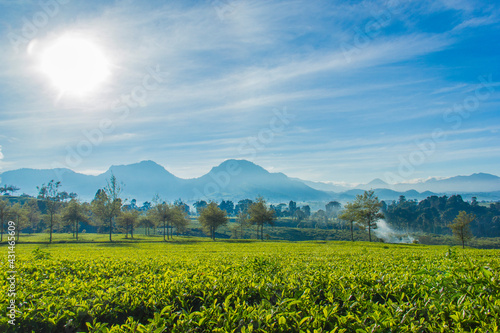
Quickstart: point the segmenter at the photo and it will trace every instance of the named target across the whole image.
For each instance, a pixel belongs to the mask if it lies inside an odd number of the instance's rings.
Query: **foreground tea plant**
[[[3,315],[0,322],[0,331],[39,332],[370,332],[497,332],[500,313],[500,254],[498,250],[449,249],[444,247],[402,246],[361,243],[259,243],[192,242],[175,244],[89,245],[85,244],[52,246],[42,249],[51,256],[38,256],[29,245],[19,248],[17,299],[20,312],[15,328],[10,326]],[[3,289],[0,299],[5,314],[6,293]]]

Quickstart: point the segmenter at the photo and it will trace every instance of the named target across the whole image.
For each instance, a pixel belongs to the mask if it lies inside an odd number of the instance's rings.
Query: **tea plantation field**
[[[498,332],[500,316],[500,251],[413,245],[395,245],[360,242],[241,242],[196,240],[180,238],[170,243],[61,244],[45,245],[20,244],[16,248],[16,305],[19,311],[14,326],[7,323],[8,283],[1,284],[0,302],[1,306],[0,332],[296,332]],[[4,281],[7,277],[7,245],[1,246]]]

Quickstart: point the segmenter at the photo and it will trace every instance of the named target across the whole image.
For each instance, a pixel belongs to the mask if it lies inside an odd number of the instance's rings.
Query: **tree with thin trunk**
[[[99,189],[94,198],[91,204],[92,211],[98,218],[101,222],[109,228],[109,239],[112,243],[112,235],[115,218],[119,216],[121,212],[122,202],[120,198],[120,194],[122,189],[117,180],[113,173],[105,188]]]
[[[27,213],[19,203],[17,203],[12,206],[10,211],[10,215],[15,224],[16,229],[15,230],[16,236],[16,240],[19,241],[20,233],[20,231],[26,227],[27,225]]]
[[[173,240],[173,227],[177,228],[176,229],[177,234],[180,233],[184,233],[186,230],[190,220],[189,219],[187,215],[186,210],[183,205],[175,205],[171,210],[171,218],[170,216],[171,222],[170,236]]]
[[[8,222],[8,221],[10,214],[11,207],[9,201],[5,199],[1,198],[0,199],[0,212],[1,232],[0,241],[3,241],[3,236],[5,229],[5,223]]]
[[[471,222],[475,220],[476,216],[472,213],[468,214],[464,211],[460,211],[456,218],[454,219],[452,224],[449,225],[449,227],[452,231],[454,235],[461,243],[463,248],[465,247],[465,243],[473,237],[469,227]]]
[[[274,210],[267,207],[266,202],[262,197],[258,197],[255,202],[250,205],[248,209],[249,219],[249,223],[256,225],[258,230],[260,229],[260,239],[262,240],[264,239],[263,234],[263,229],[265,224],[273,225],[276,219]]]
[[[238,229],[239,227],[240,235],[241,240],[243,237],[244,232],[244,228],[248,226],[250,217],[247,211],[240,211],[237,217]]]
[[[301,225],[302,221],[306,219],[306,214],[300,209],[296,209],[293,215],[293,219],[294,217],[297,223],[296,227],[299,228]]]
[[[320,209],[312,215],[312,219],[316,222],[315,227],[315,228],[319,228],[324,227],[325,229],[328,228],[328,218],[326,213],[324,210]]]
[[[87,222],[89,219],[84,207],[79,201],[75,199],[71,199],[71,201],[63,208],[61,216],[61,220],[70,224],[73,234],[74,239],[76,235],[76,239],[78,242],[79,228],[79,222]]]
[[[151,229],[154,225],[154,219],[153,217],[152,219],[150,214],[145,215],[147,216],[141,216],[139,220],[138,226],[144,228],[144,235],[150,235],[150,227]]]
[[[128,233],[130,232],[131,237],[133,240],[133,234],[134,230],[137,226],[139,219],[140,212],[134,209],[130,210],[123,211],[117,220],[117,224],[122,227],[126,234],[125,238],[128,238]]]
[[[150,212],[151,217],[156,221],[163,226],[163,238],[165,242],[169,239],[169,235],[168,228],[170,227],[170,223],[172,215],[172,211],[173,207],[165,202],[160,202],[158,198],[154,200],[155,203],[152,209],[148,213]]]
[[[359,226],[365,229],[368,229],[369,236],[369,240],[371,243],[371,230],[377,228],[377,221],[385,216],[379,211],[382,205],[379,200],[375,195],[373,190],[366,191],[361,195],[357,195],[354,203],[358,208],[358,222]]]
[[[22,206],[26,214],[27,226],[33,229],[36,229],[40,221],[40,211],[38,205],[38,200],[36,199],[29,199],[29,200],[25,202]]]
[[[358,202],[353,202],[351,203],[347,203],[344,208],[344,209],[338,217],[342,220],[349,222],[350,226],[351,236],[351,241],[355,242],[354,241],[353,232],[354,223],[359,220],[360,207]]]
[[[228,219],[226,215],[226,211],[220,209],[216,202],[210,202],[206,207],[201,210],[199,218],[199,221],[203,227],[204,231],[209,235],[211,239],[215,241],[215,232],[218,227],[228,224]]]
[[[58,188],[61,186],[61,182],[56,182],[52,179],[46,186],[44,183],[41,187],[37,187],[39,192],[38,199],[44,200],[46,211],[45,217],[49,220],[49,231],[50,235],[49,242],[52,243],[52,237],[54,225],[57,220],[59,211],[62,203],[61,198],[61,193]]]

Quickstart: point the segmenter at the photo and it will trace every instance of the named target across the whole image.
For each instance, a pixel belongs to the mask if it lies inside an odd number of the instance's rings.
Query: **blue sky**
[[[500,8],[489,1],[446,0],[430,1],[271,1],[231,0],[209,1],[0,1],[0,120],[1,172],[24,167],[35,168],[67,167],[77,171],[96,174],[115,164],[128,164],[147,159],[155,161],[177,176],[185,178],[198,177],[228,158],[248,159],[270,170],[309,180],[355,183],[369,181],[377,177],[389,182],[401,182],[482,172],[500,174],[499,54]],[[83,95],[62,94],[40,70],[40,56],[59,36],[75,36],[93,43],[107,59],[110,74],[94,90]]]

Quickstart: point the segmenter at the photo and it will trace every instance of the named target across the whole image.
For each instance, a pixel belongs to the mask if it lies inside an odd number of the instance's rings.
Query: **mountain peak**
[[[252,173],[270,173],[260,166],[250,161],[243,159],[240,160],[236,159],[228,159],[223,162],[218,166],[212,168],[211,172],[226,170],[226,171],[233,170],[237,172]]]
[[[163,168],[162,166],[151,160],[142,160],[144,161],[137,162],[137,163],[117,165],[113,165],[109,168],[126,167],[159,167]]]
[[[143,160],[141,161],[137,164],[150,165],[159,165],[159,164],[151,160]]]
[[[162,166],[153,161],[149,160],[143,160],[143,161],[136,163],[125,165],[112,165],[105,174],[113,173],[117,178],[124,177],[139,177],[148,178],[152,176],[158,176],[172,178],[178,178],[168,171]]]
[[[478,179],[482,179],[487,180],[491,179],[496,180],[500,178],[500,177],[487,173],[475,173],[470,176],[470,177]]]
[[[201,184],[195,187],[204,195],[219,199],[252,198],[258,196],[262,196],[267,199],[288,201],[286,200],[325,200],[330,199],[330,195],[326,193],[312,188],[301,182],[288,178],[284,173],[273,173],[250,161],[246,160],[228,159],[217,166],[212,168],[209,173],[192,181]]]
[[[244,166],[250,166],[259,167],[259,166],[252,162],[245,159],[228,159],[224,161],[219,165],[221,166],[229,164],[236,164],[234,163]]]
[[[388,184],[386,182],[379,178],[375,178],[375,179],[368,183],[367,185],[374,185],[381,186],[379,185],[387,186]]]

